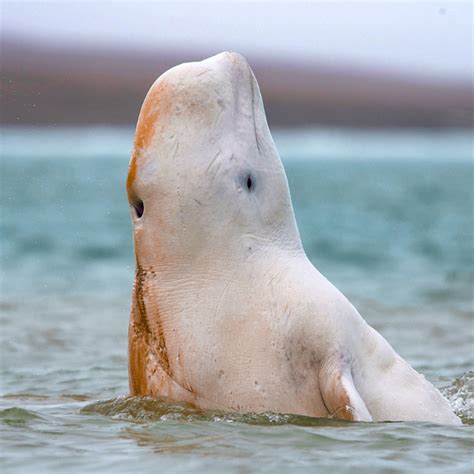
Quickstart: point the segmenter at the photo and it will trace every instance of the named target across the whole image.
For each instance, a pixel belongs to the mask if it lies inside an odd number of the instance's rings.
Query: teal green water
[[[458,428],[422,423],[348,423],[282,414],[235,414],[202,411],[161,400],[127,398],[127,327],[133,264],[130,223],[124,185],[133,133],[130,129],[5,129],[2,134],[0,221],[1,237],[1,315],[0,466],[3,472],[281,472],[472,472],[474,427],[473,322],[474,244],[473,240],[474,168],[471,134],[457,133],[348,132],[331,130],[281,131],[274,134],[286,168],[298,223],[307,253],[318,268],[349,297],[369,323],[382,333],[403,357],[441,389],[466,424]]]

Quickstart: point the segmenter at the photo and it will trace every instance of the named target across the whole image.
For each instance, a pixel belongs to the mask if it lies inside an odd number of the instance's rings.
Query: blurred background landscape
[[[262,467],[269,472],[468,472],[472,466],[472,441],[474,434],[474,210],[472,2],[443,1],[335,1],[329,2],[49,2],[1,1],[0,6],[1,126],[0,141],[0,471],[5,472],[183,472],[254,472]],[[139,108],[151,84],[164,70],[184,61],[199,60],[225,50],[238,51],[248,59],[260,84],[270,127],[286,171],[297,221],[306,252],[316,267],[348,297],[367,321],[384,336],[407,361],[441,389],[466,425],[460,429],[421,423],[351,424],[268,414],[263,416],[197,412],[157,401],[127,398],[127,332],[134,267],[134,255],[125,181]]]
[[[10,125],[134,124],[145,93],[156,78],[167,69],[182,62],[199,60],[224,50],[235,50],[245,55],[253,68],[261,86],[270,126],[312,126],[470,128],[473,122],[472,69],[472,7],[469,2],[400,2],[396,3],[358,2],[269,3],[233,2],[179,2],[174,4],[163,2],[8,2],[2,2],[1,62],[2,70],[2,123]]]

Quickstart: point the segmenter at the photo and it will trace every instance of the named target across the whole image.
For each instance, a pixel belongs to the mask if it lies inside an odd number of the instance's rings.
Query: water
[[[474,245],[473,240],[474,165],[472,158],[472,136],[461,133],[385,133],[320,130],[274,134],[286,166],[299,227],[309,257],[353,302],[367,321],[383,334],[403,357],[442,389],[465,424],[459,428],[423,423],[351,423],[282,414],[234,414],[204,411],[161,400],[127,398],[127,326],[133,267],[132,237],[124,186],[132,135],[131,129],[4,130],[2,137],[1,192],[1,361],[2,365],[0,415],[2,472],[250,472],[316,471],[321,472],[472,472],[474,419],[473,328]]]

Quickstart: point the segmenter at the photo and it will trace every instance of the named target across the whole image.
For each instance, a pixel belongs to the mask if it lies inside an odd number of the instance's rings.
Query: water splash
[[[455,379],[450,386],[446,387],[441,390],[443,394],[448,400],[452,408],[465,424],[474,424],[474,371],[469,371],[460,376]]]
[[[244,423],[250,425],[268,426],[288,424],[302,426],[341,426],[348,423],[346,421],[323,418],[318,418],[300,415],[276,413],[272,412],[254,413],[241,413],[212,410],[202,410],[184,403],[179,403],[162,398],[120,396],[113,399],[95,402],[87,405],[79,411],[83,414],[97,414],[115,419],[124,420],[139,423],[162,421],[184,421],[188,422],[203,421],[222,423]]]

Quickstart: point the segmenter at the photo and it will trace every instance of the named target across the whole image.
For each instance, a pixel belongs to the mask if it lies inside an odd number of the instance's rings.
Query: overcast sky
[[[211,53],[223,50],[234,50],[248,55],[295,59],[310,62],[327,62],[338,65],[350,65],[375,68],[448,79],[468,79],[473,77],[472,47],[473,8],[470,1],[459,2],[451,0],[435,2],[415,0],[390,2],[386,1],[242,2],[141,2],[82,1],[44,2],[7,1],[1,0],[1,19],[3,32],[58,42],[110,45],[119,48],[133,47],[156,48],[202,49]]]

